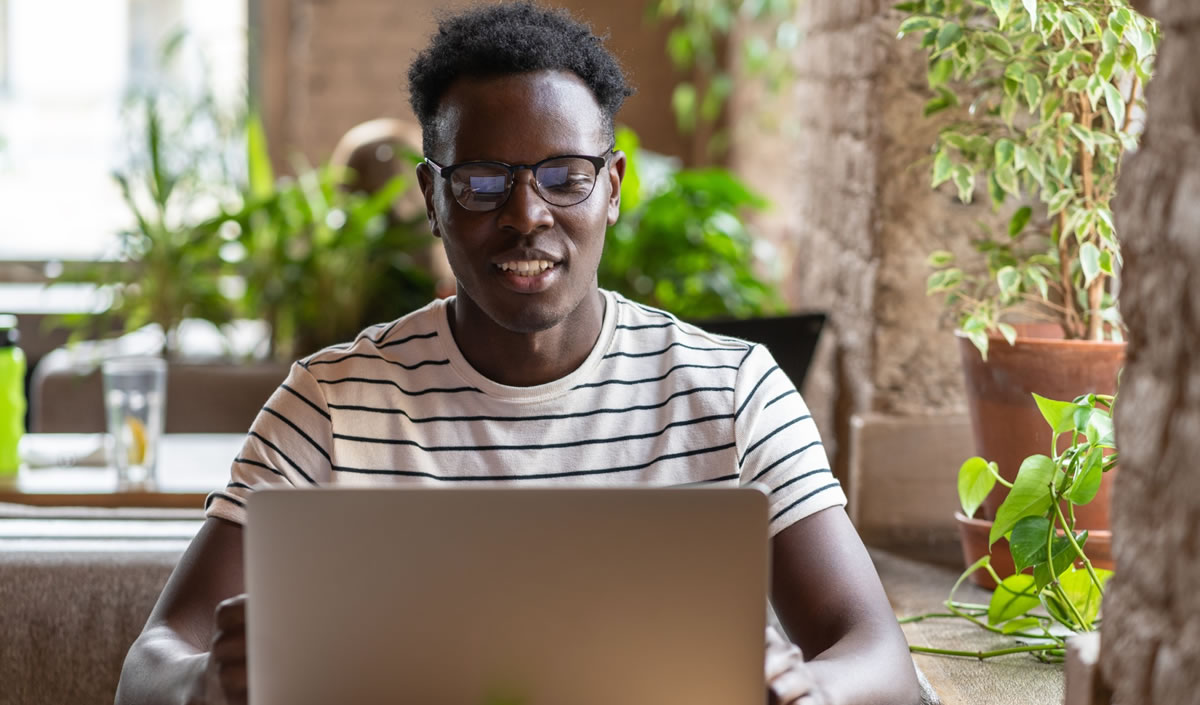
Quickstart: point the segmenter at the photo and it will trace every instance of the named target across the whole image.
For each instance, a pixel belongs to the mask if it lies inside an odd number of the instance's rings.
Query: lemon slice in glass
[[[129,432],[130,441],[128,450],[129,456],[129,461],[131,465],[140,465],[145,462],[147,445],[147,433],[145,425],[138,419],[132,416],[127,416],[125,422]]]

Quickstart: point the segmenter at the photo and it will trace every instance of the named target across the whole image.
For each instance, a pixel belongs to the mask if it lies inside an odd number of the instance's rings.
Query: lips
[[[532,250],[511,251],[493,260],[494,269],[505,287],[518,293],[527,294],[539,293],[548,289],[560,278],[564,267],[562,262],[547,253]]]

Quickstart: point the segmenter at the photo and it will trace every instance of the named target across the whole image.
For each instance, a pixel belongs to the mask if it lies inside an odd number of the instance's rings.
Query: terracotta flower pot
[[[971,565],[988,552],[988,538],[993,524],[991,520],[967,517],[960,512],[955,512],[955,518],[959,532],[965,566]],[[1114,565],[1111,550],[1111,532],[1106,530],[1089,530],[1088,538],[1083,548],[1094,567],[1112,570]],[[1013,574],[1015,570],[1007,540],[1001,538],[991,548],[991,566],[1003,578]],[[985,589],[995,589],[996,583],[984,569],[972,574],[971,580]],[[1077,561],[1077,567],[1082,568],[1082,563]]]
[[[998,464],[1000,474],[1011,482],[1025,458],[1033,454],[1049,454],[1052,435],[1033,398],[1032,393],[1058,400],[1070,400],[1087,393],[1115,394],[1118,372],[1124,363],[1125,343],[1064,340],[1057,326],[1017,325],[1018,337],[1012,346],[999,336],[990,339],[988,360],[984,361],[979,352],[961,331],[958,336],[966,383],[967,398],[978,455]],[[1077,528],[1109,530],[1110,488],[1116,469],[1106,473],[1099,492],[1092,503],[1076,508]],[[983,505],[983,517],[991,519],[1008,491],[998,483]],[[1070,441],[1065,435],[1058,441],[1064,449]]]

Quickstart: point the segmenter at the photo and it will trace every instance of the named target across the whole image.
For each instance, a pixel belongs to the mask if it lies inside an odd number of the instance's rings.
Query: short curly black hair
[[[590,88],[601,110],[607,130],[611,133],[615,116],[626,98],[633,94],[618,61],[604,46],[604,38],[595,35],[590,26],[575,19],[565,10],[548,9],[527,1],[476,7],[441,20],[429,46],[419,53],[409,69],[410,103],[422,129],[423,151],[431,156],[437,139],[435,122],[441,97],[453,82],[460,77],[486,78],[544,70],[559,70],[573,72]]]

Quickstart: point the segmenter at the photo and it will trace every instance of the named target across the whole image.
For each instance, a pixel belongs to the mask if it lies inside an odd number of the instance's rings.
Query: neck
[[[489,379],[503,385],[523,387],[545,384],[566,376],[578,368],[592,351],[601,333],[605,308],[604,296],[595,289],[565,319],[549,329],[532,332],[517,332],[501,327],[467,297],[460,295],[451,303],[449,322],[455,341],[463,355],[473,368]]]

